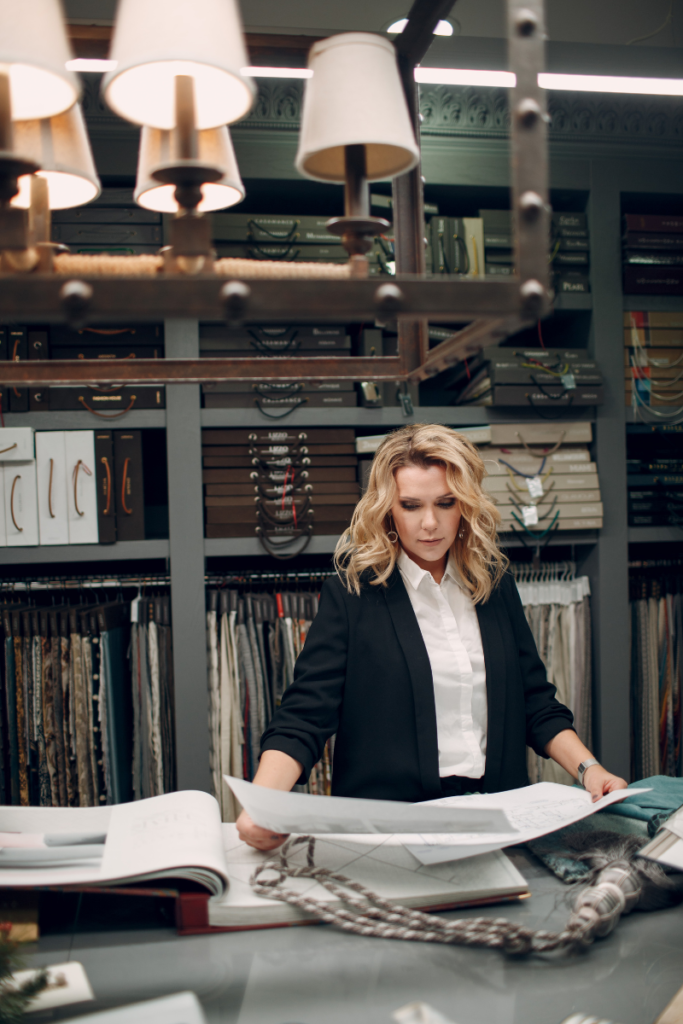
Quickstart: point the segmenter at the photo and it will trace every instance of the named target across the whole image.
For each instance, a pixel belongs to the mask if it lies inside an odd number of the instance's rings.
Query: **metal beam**
[[[402,32],[394,42],[398,56],[413,66],[419,64],[432,43],[434,30],[439,21],[446,18],[454,5],[455,0],[414,0],[407,17],[407,23]]]

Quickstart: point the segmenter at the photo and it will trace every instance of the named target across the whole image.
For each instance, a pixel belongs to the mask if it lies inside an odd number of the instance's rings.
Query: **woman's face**
[[[408,555],[421,567],[430,571],[440,563],[445,569],[447,555],[457,535],[461,518],[458,502],[449,489],[445,468],[436,464],[426,467],[411,465],[399,468],[395,474],[397,493],[391,512],[401,545]]]

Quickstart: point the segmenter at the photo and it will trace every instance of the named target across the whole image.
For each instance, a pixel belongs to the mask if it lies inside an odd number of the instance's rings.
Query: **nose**
[[[431,532],[438,528],[438,521],[434,510],[431,506],[427,506],[423,512],[422,521],[422,528],[425,530]]]

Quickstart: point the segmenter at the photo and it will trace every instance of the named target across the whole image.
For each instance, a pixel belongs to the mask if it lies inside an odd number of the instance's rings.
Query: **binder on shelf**
[[[40,431],[35,434],[39,531],[40,545],[69,545],[69,522],[67,488],[66,448],[65,431]]]
[[[117,540],[122,541],[145,540],[144,497],[144,487],[142,453],[142,439],[140,430],[131,431],[114,431],[114,478],[116,482],[116,510]]]
[[[5,510],[5,466],[0,462],[0,547],[7,547],[6,519]],[[2,714],[0,710],[0,719],[2,718]]]
[[[94,431],[65,431],[69,544],[98,544],[97,498],[95,468]]]
[[[53,326],[50,330],[50,344],[52,349],[57,346],[68,346],[81,348],[83,346],[117,346],[146,345],[156,346],[163,345],[163,326],[156,324],[145,324],[133,326],[110,325],[102,327],[91,325],[78,329],[74,329],[63,326]]]
[[[8,329],[8,359],[12,361],[24,361],[28,359],[28,343],[26,327],[17,327]],[[28,389],[12,386],[8,388],[9,412],[28,412]]]
[[[96,415],[104,414],[105,418],[112,413],[123,413],[136,409],[165,409],[165,389],[162,385],[130,385],[109,387],[54,385],[49,388],[49,407],[51,411],[66,410],[70,411],[85,410]]]
[[[30,461],[34,458],[34,432],[32,427],[12,427],[10,428],[0,428],[0,462]]]
[[[116,486],[114,452],[114,438],[113,431],[98,430],[94,431],[95,456],[95,471],[97,494],[97,507],[99,543],[106,544],[115,543],[117,539],[116,516]]]
[[[42,387],[40,388],[29,388],[29,412],[49,411],[49,387]]]
[[[38,546],[39,540],[36,473],[35,460],[30,461],[5,463],[4,467],[5,483],[5,522],[7,542],[8,547]]]
[[[49,337],[47,329],[29,329],[27,333],[27,347],[29,360],[45,360],[50,358],[49,345]]]

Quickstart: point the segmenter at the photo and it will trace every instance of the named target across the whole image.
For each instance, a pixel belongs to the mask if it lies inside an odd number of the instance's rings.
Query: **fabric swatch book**
[[[185,791],[105,808],[54,808],[0,807],[0,888],[26,888],[49,887],[130,892],[135,885],[150,893],[149,883],[163,884],[177,889],[176,917],[179,930],[185,933],[224,929],[244,929],[306,923],[318,920],[287,904],[255,895],[248,881],[259,864],[278,855],[258,853],[240,841],[234,824],[222,824],[217,801],[206,793]],[[326,836],[316,840],[315,863],[339,871],[394,902],[422,909],[440,909],[528,896],[527,883],[504,854],[497,851],[451,864],[424,866],[406,848],[402,837],[386,834]],[[334,902],[333,897],[312,879],[294,879],[291,885],[322,902]],[[291,854],[291,862],[298,864],[305,853],[299,848]]]

